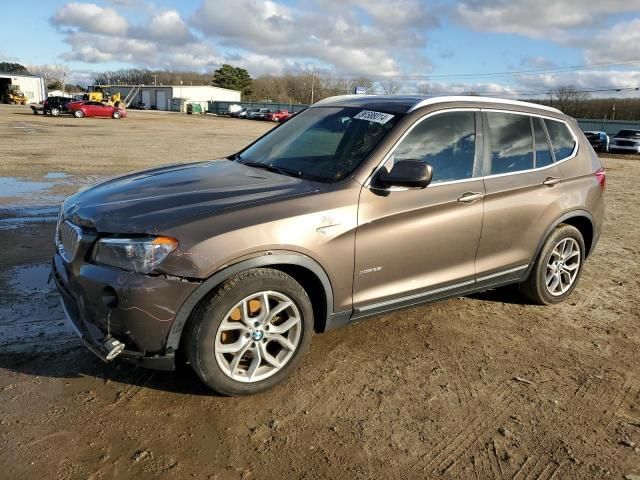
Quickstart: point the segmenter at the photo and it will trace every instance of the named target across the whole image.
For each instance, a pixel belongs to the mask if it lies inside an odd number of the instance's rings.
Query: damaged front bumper
[[[174,350],[165,348],[167,337],[177,311],[198,284],[164,276],[153,276],[123,271],[110,267],[83,263],[66,263],[57,252],[52,261],[52,276],[60,294],[64,310],[70,323],[88,349],[104,361],[109,361],[116,357],[124,359],[144,367],[160,370],[174,370]]]

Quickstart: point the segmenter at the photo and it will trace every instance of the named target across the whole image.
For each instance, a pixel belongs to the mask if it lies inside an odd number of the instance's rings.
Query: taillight
[[[604,168],[601,168],[595,172],[595,175],[599,185],[600,185],[601,190],[604,191],[606,187],[606,172]]]

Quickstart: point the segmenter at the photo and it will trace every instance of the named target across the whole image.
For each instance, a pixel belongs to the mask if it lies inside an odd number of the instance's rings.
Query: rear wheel
[[[559,303],[565,300],[575,288],[581,274],[585,255],[585,246],[583,237],[579,230],[571,225],[560,224],[551,234],[543,246],[528,278],[521,285],[521,290],[525,296],[535,303],[545,305]]]
[[[74,110],[74,115],[76,118],[80,118],[84,117],[84,112],[81,110],[76,110],[75,112]]]
[[[188,359],[198,376],[211,388],[224,395],[243,395],[261,392],[281,382],[294,370],[308,347],[313,326],[313,312],[309,297],[300,284],[287,274],[278,270],[262,268],[239,273],[226,281],[196,313],[191,320],[186,338]]]
[[[58,116],[60,115],[60,111],[59,108],[55,107],[53,107],[50,112],[52,116]]]

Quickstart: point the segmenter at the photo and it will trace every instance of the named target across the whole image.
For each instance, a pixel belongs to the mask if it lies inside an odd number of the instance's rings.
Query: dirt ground
[[[317,478],[394,478],[635,479],[640,473],[640,209],[639,205],[640,161],[631,157],[607,158],[607,223],[595,254],[588,262],[579,286],[566,303],[552,307],[525,306],[514,289],[494,291],[389,314],[313,338],[309,354],[287,382],[264,394],[243,398],[223,398],[210,393],[187,368],[174,373],[151,372],[122,363],[105,365],[88,352],[67,328],[56,294],[46,282],[57,206],[64,196],[97,178],[164,163],[212,158],[231,152],[270,128],[263,122],[135,111],[123,121],[33,116],[26,107],[0,106],[0,473],[5,479],[200,478],[220,479]]]

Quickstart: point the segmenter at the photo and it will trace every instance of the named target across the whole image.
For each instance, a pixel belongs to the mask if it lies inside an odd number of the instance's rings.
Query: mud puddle
[[[93,175],[87,176],[77,176],[62,172],[49,172],[38,178],[22,178],[6,176],[0,176],[0,230],[13,230],[36,223],[56,222],[59,206],[66,197],[74,193],[80,188],[98,181],[101,178]]]
[[[57,350],[67,346],[76,340],[72,329],[66,322],[57,294],[53,285],[48,283],[50,268],[49,264],[35,264],[37,265],[20,266],[9,269],[0,274],[0,286],[5,294],[0,299],[0,351],[5,352],[20,352],[24,353]]]

